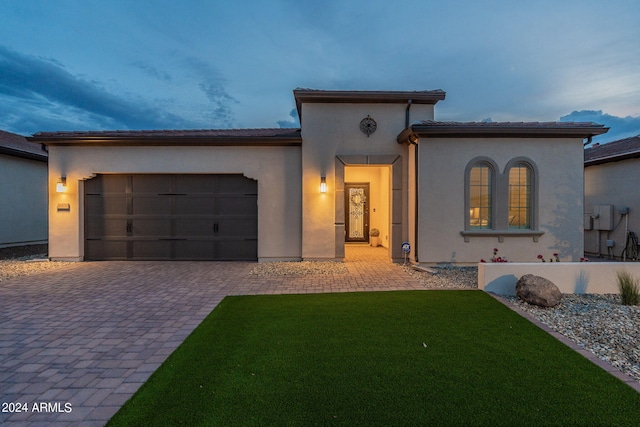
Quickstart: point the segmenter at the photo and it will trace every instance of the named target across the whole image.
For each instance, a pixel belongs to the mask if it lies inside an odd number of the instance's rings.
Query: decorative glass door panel
[[[345,225],[346,231],[345,242],[369,242],[369,183],[345,184]]]

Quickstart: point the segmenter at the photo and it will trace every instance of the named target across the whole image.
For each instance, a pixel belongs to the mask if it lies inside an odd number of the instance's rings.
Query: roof
[[[298,145],[302,143],[300,128],[275,128],[271,129],[213,129],[191,130],[126,130],[104,131],[78,131],[40,132],[27,139],[49,145],[147,145],[151,146],[174,145],[194,146],[192,145],[225,146],[237,145],[242,146]]]
[[[304,88],[297,88],[293,91],[299,117],[301,117],[301,107],[302,103],[385,103],[406,104],[410,103],[417,104],[435,104],[439,101],[445,99],[446,94],[442,89],[419,91],[362,91],[320,90]]]
[[[47,150],[46,152],[41,145],[29,141],[23,136],[0,130],[0,153],[28,159],[43,161],[47,162],[48,156]]]
[[[628,159],[633,158],[640,157],[640,135],[635,136],[604,144],[594,144],[593,146],[586,148],[584,152],[585,162],[585,166],[589,166]]]
[[[428,120],[414,123],[398,136],[398,143],[407,143],[409,136],[428,137],[517,137],[554,138],[565,137],[586,138],[606,133],[609,129],[600,124],[589,122],[459,122],[437,121]]]

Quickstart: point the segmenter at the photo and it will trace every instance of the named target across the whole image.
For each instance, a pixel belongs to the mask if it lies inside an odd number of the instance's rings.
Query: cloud
[[[226,82],[215,67],[204,61],[196,57],[188,57],[185,61],[186,64],[196,76],[199,81],[198,86],[202,92],[210,102],[209,110],[205,111],[205,117],[217,127],[232,127],[235,121],[235,117],[233,111],[233,106],[239,102],[228,93],[224,85]]]
[[[618,140],[633,136],[640,135],[640,116],[635,117],[631,116],[621,117],[615,116],[605,113],[601,110],[583,110],[579,111],[574,111],[568,115],[562,116],[559,121],[565,122],[569,121],[582,122],[593,122],[603,124],[611,129],[606,134],[599,136],[593,138],[594,142],[604,143]]]
[[[55,61],[21,54],[0,45],[0,114],[0,127],[16,133],[28,134],[43,130],[59,130],[110,129],[117,128],[130,129],[190,127],[198,127],[195,123],[145,104],[138,104],[129,99],[109,92],[96,83],[84,80],[71,74]]]
[[[300,121],[299,123],[298,113],[296,108],[292,109],[289,115],[294,119],[290,121],[284,120],[277,121],[278,124],[280,128],[296,128],[300,127]]]

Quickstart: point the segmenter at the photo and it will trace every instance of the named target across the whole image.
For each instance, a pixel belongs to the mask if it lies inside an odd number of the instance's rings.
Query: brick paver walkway
[[[322,276],[282,277],[259,277],[247,275],[256,263],[188,262],[92,262],[80,263],[49,272],[0,282],[0,410],[0,424],[33,425],[103,425],[166,358],[226,295],[397,290],[424,289],[421,285],[388,260],[385,249],[354,245],[346,248],[348,274]]]

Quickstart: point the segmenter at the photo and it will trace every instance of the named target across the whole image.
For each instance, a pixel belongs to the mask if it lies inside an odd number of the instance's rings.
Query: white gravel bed
[[[344,263],[339,262],[301,261],[295,261],[293,262],[268,262],[258,264],[249,274],[255,276],[293,276],[316,275],[322,275],[345,274],[349,272]]]
[[[415,270],[412,266],[408,265],[401,266],[404,271],[417,280],[427,288],[450,289],[477,289],[477,267],[454,267],[450,266],[442,267],[431,267],[430,269],[434,273],[419,271]]]
[[[28,256],[4,260],[0,260],[0,282],[11,278],[29,275],[62,267],[73,263],[69,262],[48,261],[45,254]]]
[[[525,303],[515,296],[503,297],[512,304],[518,307],[554,330],[570,339],[580,346],[621,371],[640,381],[640,306],[627,306],[620,304],[620,295],[610,294],[603,295],[587,294],[564,294],[561,302],[555,307],[545,308]]]

